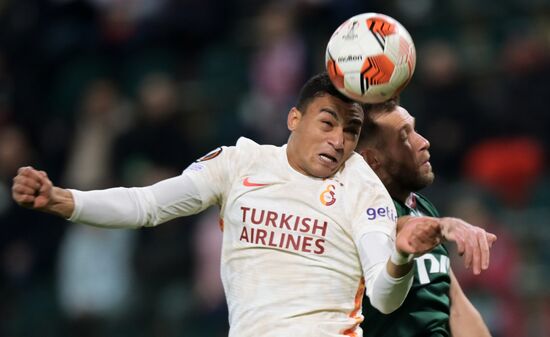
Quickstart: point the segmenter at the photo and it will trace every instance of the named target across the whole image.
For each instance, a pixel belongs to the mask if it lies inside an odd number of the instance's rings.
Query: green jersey
[[[365,319],[362,325],[365,337],[428,337],[450,337],[449,318],[450,301],[449,294],[450,284],[448,251],[442,244],[429,252],[415,259],[415,273],[412,287],[402,306],[395,311],[388,315],[382,314],[370,304],[368,297],[364,301],[363,311]],[[397,200],[393,200],[399,216],[409,215],[416,216],[422,215],[439,217],[439,214],[431,202],[421,195],[413,193],[407,201],[407,205]]]

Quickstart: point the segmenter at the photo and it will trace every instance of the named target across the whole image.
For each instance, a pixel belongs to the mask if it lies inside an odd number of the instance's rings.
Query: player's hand
[[[441,243],[443,236],[439,219],[430,217],[413,217],[407,216],[398,218],[396,246],[398,252],[408,254],[421,255],[431,250]]]
[[[48,206],[52,203],[53,184],[47,176],[46,172],[37,170],[32,167],[31,166],[18,168],[18,174],[13,178],[12,193],[12,197],[16,203],[24,207],[39,210],[46,210]]]
[[[472,267],[473,273],[477,275],[481,273],[482,270],[486,270],[489,266],[490,258],[490,249],[497,238],[496,235],[487,232],[481,228],[470,224],[460,219],[447,217],[440,219],[442,233],[445,239],[456,243],[458,252],[464,259],[464,264],[466,268]]]

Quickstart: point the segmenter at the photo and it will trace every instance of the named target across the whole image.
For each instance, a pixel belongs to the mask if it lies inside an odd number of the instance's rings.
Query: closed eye
[[[358,127],[352,127],[344,129],[344,132],[349,133],[354,135],[358,135],[360,131],[360,128]]]

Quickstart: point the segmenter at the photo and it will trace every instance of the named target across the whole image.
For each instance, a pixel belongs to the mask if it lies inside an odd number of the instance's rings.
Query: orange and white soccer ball
[[[409,82],[414,72],[416,61],[416,52],[412,38],[405,28],[396,20],[386,15],[375,13],[364,13],[352,17],[339,26],[329,40],[326,51],[326,68],[332,82],[339,91],[350,98],[363,103],[379,103],[389,99],[399,94]]]

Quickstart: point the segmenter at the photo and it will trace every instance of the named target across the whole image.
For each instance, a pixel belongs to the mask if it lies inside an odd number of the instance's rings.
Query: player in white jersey
[[[391,312],[401,305],[410,287],[412,279],[412,255],[423,253],[437,245],[442,237],[436,220],[421,218],[407,219],[396,238],[396,213],[391,199],[378,178],[359,155],[354,153],[364,116],[361,106],[341,95],[331,84],[325,73],[312,78],[302,89],[297,107],[292,108],[288,115],[288,126],[291,133],[287,145],[280,147],[258,144],[242,137],[235,146],[218,148],[189,166],[181,175],[144,188],[119,188],[85,192],[54,187],[45,172],[28,167],[21,168],[14,180],[12,194],[15,201],[23,206],[55,214],[76,222],[109,227],[131,227],[154,226],[174,218],[197,213],[213,205],[218,205],[223,226],[223,242],[221,272],[229,309],[230,336],[240,337],[323,336],[361,336],[361,303],[365,287],[372,304],[382,312]]]

